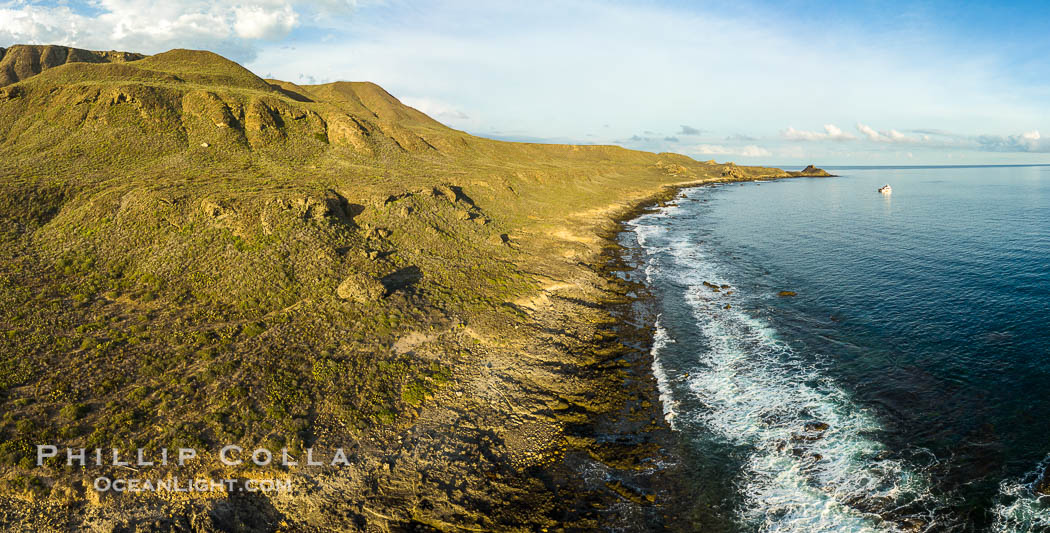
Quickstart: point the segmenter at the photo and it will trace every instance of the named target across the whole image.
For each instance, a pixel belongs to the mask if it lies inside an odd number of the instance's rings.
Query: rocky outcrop
[[[741,170],[732,163],[727,163],[722,169],[720,175],[722,178],[739,179],[744,179],[745,176]]]
[[[829,173],[823,169],[818,168],[813,165],[809,165],[800,171],[788,171],[788,174],[794,177],[835,177],[835,175]]]
[[[136,61],[147,56],[135,53],[114,51],[92,51],[61,46],[47,45],[15,45],[6,49],[0,48],[0,86],[10,85],[41,73],[42,71],[69,63],[104,63]]]
[[[337,294],[340,298],[361,303],[373,302],[382,299],[385,294],[386,290],[382,283],[379,280],[365,274],[354,272],[347,276],[337,289]]]

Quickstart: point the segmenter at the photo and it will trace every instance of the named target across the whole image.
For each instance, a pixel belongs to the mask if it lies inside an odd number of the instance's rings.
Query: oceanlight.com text
[[[291,479],[215,479],[197,478],[185,480],[175,477],[155,480],[135,478],[119,478],[99,477],[94,480],[93,489],[99,492],[108,492],[129,493],[152,492],[196,493],[205,492],[229,493],[238,492],[274,492],[291,490]]]

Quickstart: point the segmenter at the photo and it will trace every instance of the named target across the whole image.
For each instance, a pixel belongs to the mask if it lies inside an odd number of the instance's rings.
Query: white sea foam
[[[745,499],[744,521],[760,524],[767,531],[866,531],[893,530],[895,524],[883,522],[874,512],[887,511],[925,492],[925,481],[897,460],[886,458],[886,449],[869,435],[881,429],[871,415],[851,401],[847,393],[813,369],[792,361],[791,349],[776,340],[766,326],[740,312],[728,310],[713,311],[698,301],[695,315],[709,345],[700,357],[704,367],[690,382],[690,389],[708,409],[691,415],[726,440],[752,449],[740,489]],[[827,430],[808,429],[806,423],[829,425]]]
[[[928,497],[928,479],[889,455],[888,450],[873,436],[881,429],[876,419],[832,381],[822,376],[818,366],[803,362],[770,326],[739,310],[739,288],[733,298],[734,308],[725,309],[726,293],[710,291],[702,282],[724,283],[712,262],[706,259],[695,244],[684,240],[667,242],[666,229],[653,221],[660,213],[640,218],[633,230],[650,259],[645,271],[650,283],[668,281],[689,286],[686,299],[705,345],[697,347],[696,368],[691,368],[687,391],[671,387],[660,355],[675,339],[658,323],[654,340],[654,372],[657,376],[666,415],[679,427],[699,425],[726,442],[749,449],[738,489],[743,498],[740,521],[765,531],[788,532],[852,531],[894,531],[899,526],[878,515]],[[681,412],[675,395],[690,394],[705,407],[694,412]]]
[[[672,430],[676,429],[675,420],[677,413],[677,403],[674,399],[669,378],[664,367],[661,354],[668,344],[675,342],[661,325],[659,315],[654,325],[653,344],[651,348],[652,364],[652,370],[657,383],[661,403],[665,419],[670,426]],[[652,247],[646,248],[649,238],[664,231],[661,227],[649,225],[636,225],[632,228],[641,248],[652,251]],[[653,276],[657,269],[656,260],[650,256],[645,267],[646,283],[651,286],[653,282]],[[662,213],[655,213],[647,216],[651,218],[666,216]]]
[[[1033,488],[1034,483],[1042,477],[1050,463],[1050,455],[1034,469],[1020,479],[1002,481],[1000,485],[1000,491],[997,503],[993,510],[995,519],[991,530],[997,533],[1029,533],[1050,531],[1050,505],[1043,503],[1048,497],[1039,495]]]
[[[657,381],[659,396],[663,409],[665,419],[670,426],[672,430],[676,429],[675,421],[678,406],[673,397],[669,379],[664,368],[660,355],[667,345],[674,342],[670,337],[666,329],[660,326],[659,317],[656,322],[652,349],[651,349],[653,373]]]

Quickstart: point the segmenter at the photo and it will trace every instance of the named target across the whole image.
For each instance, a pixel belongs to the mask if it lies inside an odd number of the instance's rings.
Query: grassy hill
[[[616,147],[506,143],[471,136],[438,123],[373,84],[341,82],[306,87],[260,77],[209,51],[174,50],[153,56],[16,45],[0,52],[0,333],[0,472],[11,523],[37,524],[34,513],[46,508],[54,530],[117,518],[130,527],[164,517],[212,516],[233,498],[203,498],[193,504],[156,494],[94,502],[65,465],[33,466],[33,444],[129,449],[189,446],[209,451],[228,443],[298,450],[355,444],[355,474],[333,472],[327,486],[339,486],[344,501],[372,503],[349,514],[295,506],[331,489],[307,490],[292,500],[269,499],[256,527],[232,518],[244,530],[279,530],[283,521],[305,530],[403,527],[407,523],[527,530],[569,520],[533,468],[555,468],[578,444],[565,428],[613,408],[617,395],[594,396],[594,382],[568,377],[575,365],[590,366],[608,338],[609,317],[599,304],[617,291],[599,269],[615,219],[672,184],[786,175],[780,170],[702,163],[680,155],[639,152]],[[395,469],[380,466],[426,432],[445,443]],[[501,465],[499,478],[485,479],[476,462],[454,467],[463,445]],[[414,480],[416,492],[367,483],[375,471]],[[500,512],[498,502],[546,502],[546,512]],[[476,478],[477,488],[450,490],[439,483],[443,476]],[[279,474],[303,480],[316,474],[291,470]],[[416,475],[429,469],[432,488]],[[617,377],[603,370],[594,379]]]

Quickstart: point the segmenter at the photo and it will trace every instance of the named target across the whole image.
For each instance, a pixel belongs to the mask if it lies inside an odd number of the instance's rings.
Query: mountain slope
[[[305,484],[300,495],[241,500],[213,495],[186,506],[166,494],[78,503],[64,527],[83,527],[92,516],[116,516],[130,525],[173,514],[229,531],[216,516],[242,505],[263,506],[263,530],[287,520],[298,530],[355,530],[365,523],[396,530],[415,524],[532,530],[566,521],[588,529],[599,519],[593,503],[621,498],[611,489],[580,489],[568,500],[534,474],[547,469],[569,479],[572,454],[602,457],[602,448],[578,429],[599,415],[617,412],[631,393],[622,386],[622,353],[602,301],[622,299],[627,289],[597,272],[615,218],[676,183],[786,175],[780,170],[701,163],[681,155],[638,152],[616,147],[504,143],[447,128],[368,82],[301,86],[261,78],[213,53],[179,49],[149,57],[18,45],[3,52],[10,82],[0,89],[0,335],[0,475],[14,509],[40,509],[78,493],[83,474],[55,464],[34,468],[32,446],[41,442],[88,448],[197,448],[211,453],[228,443],[277,449],[353,447],[356,465],[343,471],[267,470]],[[213,456],[199,465],[150,471],[186,477],[215,472],[242,478],[256,471],[217,465]]]
[[[141,59],[146,56],[132,53],[112,51],[106,52],[91,51],[61,46],[52,46],[16,45],[6,49],[0,46],[0,87],[21,81],[38,74],[47,69],[70,63],[80,62],[93,63],[116,62],[125,62]]]

